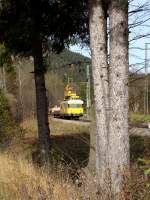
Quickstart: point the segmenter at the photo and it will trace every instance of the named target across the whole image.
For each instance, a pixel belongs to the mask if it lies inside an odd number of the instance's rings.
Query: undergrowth
[[[51,154],[52,163],[49,164],[48,168],[38,166],[36,158],[38,157],[37,146],[37,137],[36,133],[37,129],[34,118],[30,121],[26,121],[22,125],[26,133],[24,138],[18,139],[11,144],[11,148],[5,153],[0,154],[0,177],[0,199],[11,200],[29,199],[34,200],[96,200],[100,199],[96,191],[96,184],[95,177],[85,170],[88,163],[90,148],[89,127],[75,124],[70,126],[63,123],[51,120],[52,134],[51,140],[52,144]],[[133,137],[130,138],[131,166],[131,178],[127,177],[126,198],[128,200],[150,200],[150,188],[149,186],[150,178],[149,174],[150,138]]]

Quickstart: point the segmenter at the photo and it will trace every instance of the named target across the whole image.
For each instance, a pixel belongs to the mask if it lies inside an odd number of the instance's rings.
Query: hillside
[[[85,82],[86,80],[86,68],[87,64],[90,64],[91,62],[90,58],[84,56],[78,53],[73,52],[67,49],[65,49],[62,53],[58,54],[51,54],[48,59],[48,65],[49,65],[48,69],[54,73],[55,73],[61,77],[62,77],[65,82],[66,82],[68,77],[72,79],[73,82]]]
[[[51,54],[50,69],[58,68],[63,67],[67,65],[72,64],[72,63],[80,65],[84,63],[89,63],[90,61],[90,59],[89,58],[82,55],[78,53],[73,52],[67,49],[65,49],[59,54]]]

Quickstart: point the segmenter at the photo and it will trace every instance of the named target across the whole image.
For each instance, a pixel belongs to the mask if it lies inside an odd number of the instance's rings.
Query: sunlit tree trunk
[[[117,200],[118,199],[124,199],[124,196],[120,197],[121,191],[123,195],[123,190],[124,179],[123,175],[128,172],[129,160],[129,147],[128,124],[128,0],[111,0],[109,9],[110,29],[110,67],[109,69],[110,77],[110,133],[109,143],[110,153],[109,158],[111,173],[110,172],[112,185],[111,186],[113,199]]]
[[[107,4],[108,1],[96,0],[89,0],[90,14],[90,19],[89,23],[90,27],[90,43],[92,55],[92,62],[94,85],[96,116],[96,126],[97,130],[96,139],[96,170],[99,188],[99,198],[103,200],[121,200],[125,199],[123,190],[124,182],[124,174],[127,173],[129,164],[129,148],[128,125],[128,0],[112,0]],[[107,13],[109,17],[109,23],[110,38],[109,45],[110,56],[109,61],[107,54],[108,50],[107,45]]]
[[[98,180],[100,196],[104,199],[109,199],[109,174],[108,168],[109,170],[108,161],[109,151],[108,146],[109,138],[109,117],[108,113],[109,109],[109,101],[108,82],[109,84],[108,77],[108,73],[107,50],[107,20],[105,11],[103,7],[103,4],[101,0],[89,0],[90,14],[90,23],[89,21],[90,29],[90,41],[92,57],[92,66],[94,85],[95,102],[96,112],[96,124],[97,128],[96,141],[96,171]]]

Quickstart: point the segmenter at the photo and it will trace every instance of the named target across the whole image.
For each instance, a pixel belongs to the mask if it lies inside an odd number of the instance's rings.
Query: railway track
[[[62,122],[68,124],[73,124],[86,125],[90,125],[91,121],[87,119],[81,119],[77,120],[67,119],[55,118],[51,116],[50,119],[50,120],[55,121]]]

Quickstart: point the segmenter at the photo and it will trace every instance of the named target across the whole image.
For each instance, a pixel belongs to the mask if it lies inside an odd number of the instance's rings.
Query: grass
[[[90,146],[89,124],[84,123],[80,124],[77,120],[77,123],[72,123],[71,121],[67,120],[67,124],[63,121],[53,119],[49,119],[50,121],[52,149],[51,151],[52,153],[55,161],[57,160],[58,162],[64,160],[65,164],[70,165],[70,163],[79,167],[84,167],[87,165],[89,156]],[[36,159],[38,152],[36,151],[37,135],[37,126],[36,122],[34,118],[30,118],[32,119],[27,119],[22,125],[22,126],[25,130],[25,138],[23,142],[26,145],[22,144],[21,143],[22,148],[24,145],[26,149],[26,154],[30,154],[30,149],[34,146],[32,150],[33,160],[37,160]],[[19,145],[17,144],[12,146],[17,146]]]
[[[46,199],[57,200],[62,200],[77,199],[79,196],[79,192],[77,188],[73,185],[71,181],[67,175],[65,175],[65,178],[61,175],[59,171],[54,173],[50,173],[45,169],[35,167],[33,164],[21,159],[13,159],[15,158],[4,154],[0,154],[0,163],[2,163],[0,166],[0,199],[11,200],[29,199],[38,200]]]
[[[89,157],[90,147],[89,125],[67,122],[67,123],[60,121],[50,119],[51,129],[51,136],[52,144],[51,157],[54,161],[50,167],[51,171],[39,167],[33,163],[37,162],[37,126],[33,118],[25,121],[22,126],[25,130],[25,139],[13,141],[10,149],[7,154],[0,154],[0,163],[4,163],[0,167],[0,199],[8,199],[12,200],[21,199],[35,199],[43,200],[41,199],[62,200],[74,200],[78,199],[81,200],[85,199],[92,200],[97,200],[95,189],[94,177],[87,181],[82,171],[87,165]],[[150,189],[148,186],[149,181],[149,176],[145,175],[143,165],[139,162],[139,158],[147,161],[150,157],[150,138],[132,137],[130,139],[131,167],[131,180],[128,181],[128,192],[132,200],[150,200]]]
[[[76,199],[82,200],[86,199],[91,200],[98,200],[95,190],[96,189],[94,179],[87,182],[84,176],[83,179],[79,179],[78,182],[73,182],[66,170],[60,164],[54,171],[50,171],[45,168],[41,168],[35,167],[32,163],[20,158],[15,158],[6,154],[0,154],[0,163],[2,163],[0,166],[0,200],[21,200],[25,199],[36,200],[43,200],[41,199],[50,200],[78,200]],[[136,165],[132,164],[131,168],[132,180],[128,180],[129,188],[127,194],[129,200],[149,200],[150,195],[149,190],[147,186],[148,181],[146,176],[144,176],[143,171]],[[81,186],[79,184],[81,180]]]
[[[143,123],[150,122],[150,115],[146,115],[138,113],[130,113],[129,119],[130,123]]]
[[[70,120],[66,120],[67,124],[63,121],[52,119],[54,118],[49,118],[50,130],[50,134],[53,135],[68,135],[77,134],[83,132],[89,133],[89,131],[90,125],[86,123],[84,124],[79,124],[77,120],[77,123],[71,123],[71,121]],[[22,124],[22,126],[25,130],[26,132],[25,137],[37,137],[37,123],[35,118],[27,118]]]
[[[84,123],[80,124],[77,120],[77,123],[73,123],[70,121],[68,119],[66,124],[64,121],[50,119],[51,137],[51,146],[52,144],[51,154],[52,162],[56,164],[60,162],[64,164],[70,168],[74,168],[74,173],[76,173],[76,168],[81,168],[87,166],[89,157],[90,147],[90,137],[89,133],[90,125],[86,123]],[[34,118],[30,118],[32,119],[27,119],[22,125],[25,131],[25,136],[23,140],[21,141],[14,141],[14,144],[11,145],[11,148],[9,152],[20,155],[20,157],[30,160],[33,160],[34,162],[38,162],[38,158],[37,141],[37,127],[36,122]]]
[[[37,137],[37,123],[36,118],[32,117],[30,118],[28,118],[23,121],[21,125],[21,126],[25,131],[25,137]]]

